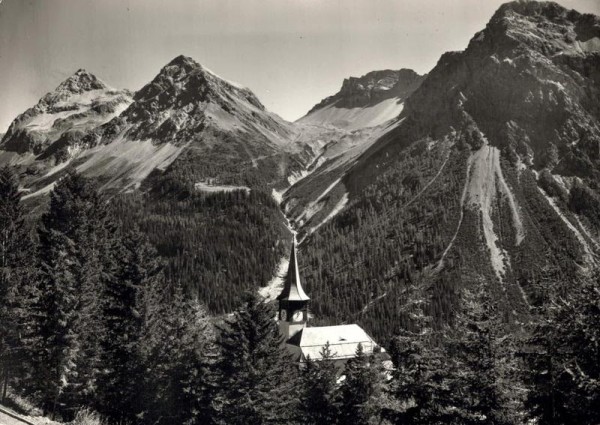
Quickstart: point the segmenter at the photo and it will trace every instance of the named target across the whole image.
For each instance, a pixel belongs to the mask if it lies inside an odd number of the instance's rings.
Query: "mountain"
[[[532,307],[544,302],[544,281],[560,280],[566,292],[598,264],[600,252],[600,104],[600,18],[568,10],[554,3],[514,2],[502,5],[482,31],[476,33],[464,51],[444,53],[432,71],[423,77],[409,70],[373,72],[345,80],[339,93],[323,100],[295,124],[287,122],[267,110],[249,89],[225,80],[185,55],[176,58],[117,110],[98,116],[81,97],[113,92],[93,76],[81,71],[15,121],[1,143],[0,162],[19,166],[27,202],[39,202],[70,166],[95,180],[110,194],[123,222],[146,232],[166,260],[169,278],[198,293],[214,314],[230,311],[238,304],[240,291],[266,284],[285,255],[290,233],[285,218],[301,239],[300,266],[313,299],[312,310],[323,324],[358,320],[381,341],[411,321],[401,306],[408,298],[423,297],[438,326],[451,321],[463,288],[485,288],[501,303],[507,323],[525,322]],[[78,113],[54,120],[67,104],[97,118],[74,137]],[[33,133],[41,119],[53,124]]]
[[[195,185],[200,190],[223,186],[249,187],[286,186],[288,174],[304,165],[302,161],[313,151],[297,139],[294,127],[266,109],[250,90],[221,78],[188,57],[179,56],[162,68],[155,78],[123,103],[113,103],[122,99],[90,73],[79,71],[46,96],[33,108],[15,120],[0,145],[1,150],[21,154],[18,158],[11,156],[10,161],[25,166],[36,165],[36,174],[26,180],[26,187],[33,194],[44,194],[69,166],[100,181],[105,189],[120,191],[136,188],[155,170],[165,170],[175,161],[186,165],[187,185]],[[96,111],[104,112],[100,119]]]
[[[67,154],[67,150],[89,131],[109,121],[127,108],[132,101],[132,97],[129,91],[112,89],[94,75],[81,69],[60,84],[54,91],[47,94],[33,107],[29,109],[15,119],[2,139],[0,144],[0,148],[5,151],[21,154],[34,154],[44,159],[53,156],[59,161]]]
[[[310,110],[307,115],[299,119],[298,122],[320,125],[329,125],[350,130],[355,130],[360,128],[376,126],[398,117],[402,110],[404,100],[422,83],[423,77],[412,70],[406,69],[396,71],[390,70],[372,71],[359,78],[353,77],[344,80],[340,91],[334,95],[326,98]]]
[[[508,321],[522,321],[544,298],[544,280],[561,280],[566,290],[598,264],[600,249],[600,188],[597,183],[600,170],[600,116],[599,112],[600,18],[560,7],[556,3],[515,2],[504,5],[496,12],[484,30],[476,34],[464,51],[446,53],[407,100],[396,126],[381,136],[340,174],[329,174],[325,163],[302,182],[301,186],[325,188],[318,193],[294,186],[286,193],[284,206],[295,215],[300,233],[306,235],[301,263],[307,269],[307,285],[315,300],[313,307],[316,316],[328,317],[330,321],[361,320],[378,336],[389,335],[395,327],[405,326],[407,319],[399,307],[412,290],[422,291],[438,324],[449,320],[460,301],[460,288],[485,286],[503,306]],[[302,219],[318,210],[327,220],[317,228]]]
[[[267,110],[250,90],[218,76],[189,57],[178,56],[161,69],[155,78],[134,94],[127,93],[127,101],[109,111],[104,107],[109,99],[117,98],[115,92],[90,73],[79,71],[42,99],[37,105],[15,120],[0,145],[0,164],[12,164],[19,169],[25,202],[34,215],[41,213],[47,201],[46,195],[71,168],[94,180],[109,197],[120,220],[128,226],[139,226],[157,247],[165,262],[170,281],[181,283],[188,292],[197,292],[214,314],[230,311],[237,305],[244,290],[259,287],[269,280],[289,241],[289,232],[275,198],[301,174],[322,143],[312,139],[320,130],[302,131]],[[47,123],[41,131],[39,122]],[[96,109],[104,113],[100,119]]]

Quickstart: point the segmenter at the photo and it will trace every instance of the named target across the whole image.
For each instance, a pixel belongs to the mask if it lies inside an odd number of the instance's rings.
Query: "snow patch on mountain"
[[[231,81],[224,78],[218,75],[214,72],[206,67],[206,66],[202,65],[202,69],[210,74],[214,77],[219,79],[236,88],[242,90],[246,90],[246,87],[236,82]]]

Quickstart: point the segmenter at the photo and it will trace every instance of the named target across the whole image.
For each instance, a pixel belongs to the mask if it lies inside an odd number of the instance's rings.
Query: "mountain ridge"
[[[402,298],[410,284],[428,293],[444,293],[444,300],[432,301],[430,309],[440,325],[461,300],[454,296],[464,286],[477,286],[483,283],[512,310],[506,312],[508,320],[524,320],[539,297],[538,279],[560,274],[567,286],[598,263],[600,226],[596,211],[600,208],[600,109],[599,105],[600,31],[599,17],[579,14],[553,3],[515,2],[501,6],[483,29],[475,34],[463,51],[443,53],[435,67],[424,77],[410,71],[374,71],[359,78],[346,79],[339,92],[323,100],[298,122],[289,123],[267,110],[250,90],[219,77],[189,57],[179,55],[162,68],[152,80],[132,96],[131,102],[122,112],[67,144],[67,155],[54,163],[51,157],[21,155],[24,175],[33,164],[41,169],[27,180],[28,199],[48,192],[69,166],[99,181],[104,189],[120,192],[134,191],[180,199],[228,191],[256,194],[271,194],[280,204],[306,249],[307,284],[319,299],[328,300],[343,287],[341,300],[314,306],[323,320],[341,320],[358,315],[381,335],[381,323],[393,323],[398,314],[387,299]],[[82,87],[95,87],[95,82],[81,71]],[[375,109],[389,101],[392,108]],[[325,270],[338,270],[334,276]]]

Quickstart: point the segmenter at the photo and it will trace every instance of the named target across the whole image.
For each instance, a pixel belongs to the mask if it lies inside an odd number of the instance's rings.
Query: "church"
[[[384,351],[359,325],[355,324],[331,326],[313,327],[308,326],[309,317],[308,310],[310,299],[303,289],[300,278],[297,259],[297,247],[295,237],[292,245],[288,270],[282,291],[277,298],[279,303],[278,320],[281,333],[284,337],[285,346],[297,362],[303,363],[308,358],[315,360],[320,360],[323,347],[328,343],[335,362],[339,366],[343,366],[347,360],[354,357],[359,344],[361,344],[365,354]]]

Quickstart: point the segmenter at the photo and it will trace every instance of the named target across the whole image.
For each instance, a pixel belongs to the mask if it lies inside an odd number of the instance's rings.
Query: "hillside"
[[[302,129],[318,129],[323,139],[327,141],[309,168],[310,177],[294,185],[285,195],[284,209],[294,226],[300,230],[302,234],[311,233],[330,220],[344,207],[348,200],[346,190],[340,178],[372,144],[400,124],[399,116],[403,108],[405,99],[417,89],[424,77],[407,68],[397,71],[387,70],[373,71],[359,78],[353,77],[345,79],[339,92],[324,99],[295,123]],[[332,134],[322,134],[326,128]]]
[[[491,292],[502,301],[508,318],[519,322],[543,296],[542,282],[551,277],[563,280],[566,289],[598,263],[600,226],[596,215],[600,207],[598,176],[600,170],[598,86],[600,18],[569,11],[554,3],[514,2],[501,6],[483,31],[476,34],[464,51],[444,54],[419,87],[407,99],[397,125],[373,143],[371,147],[339,175],[328,175],[325,163],[301,184],[334,188],[303,199],[294,186],[288,193],[288,205],[294,208],[299,201],[310,207],[321,204],[337,205],[337,215],[305,241],[303,264],[309,288],[316,301],[313,305],[316,315],[332,321],[355,320],[367,322],[380,338],[390,333],[390,326],[401,327],[399,304],[415,286],[429,297],[431,311],[440,323],[450,319],[460,287],[476,287],[492,281]]]

